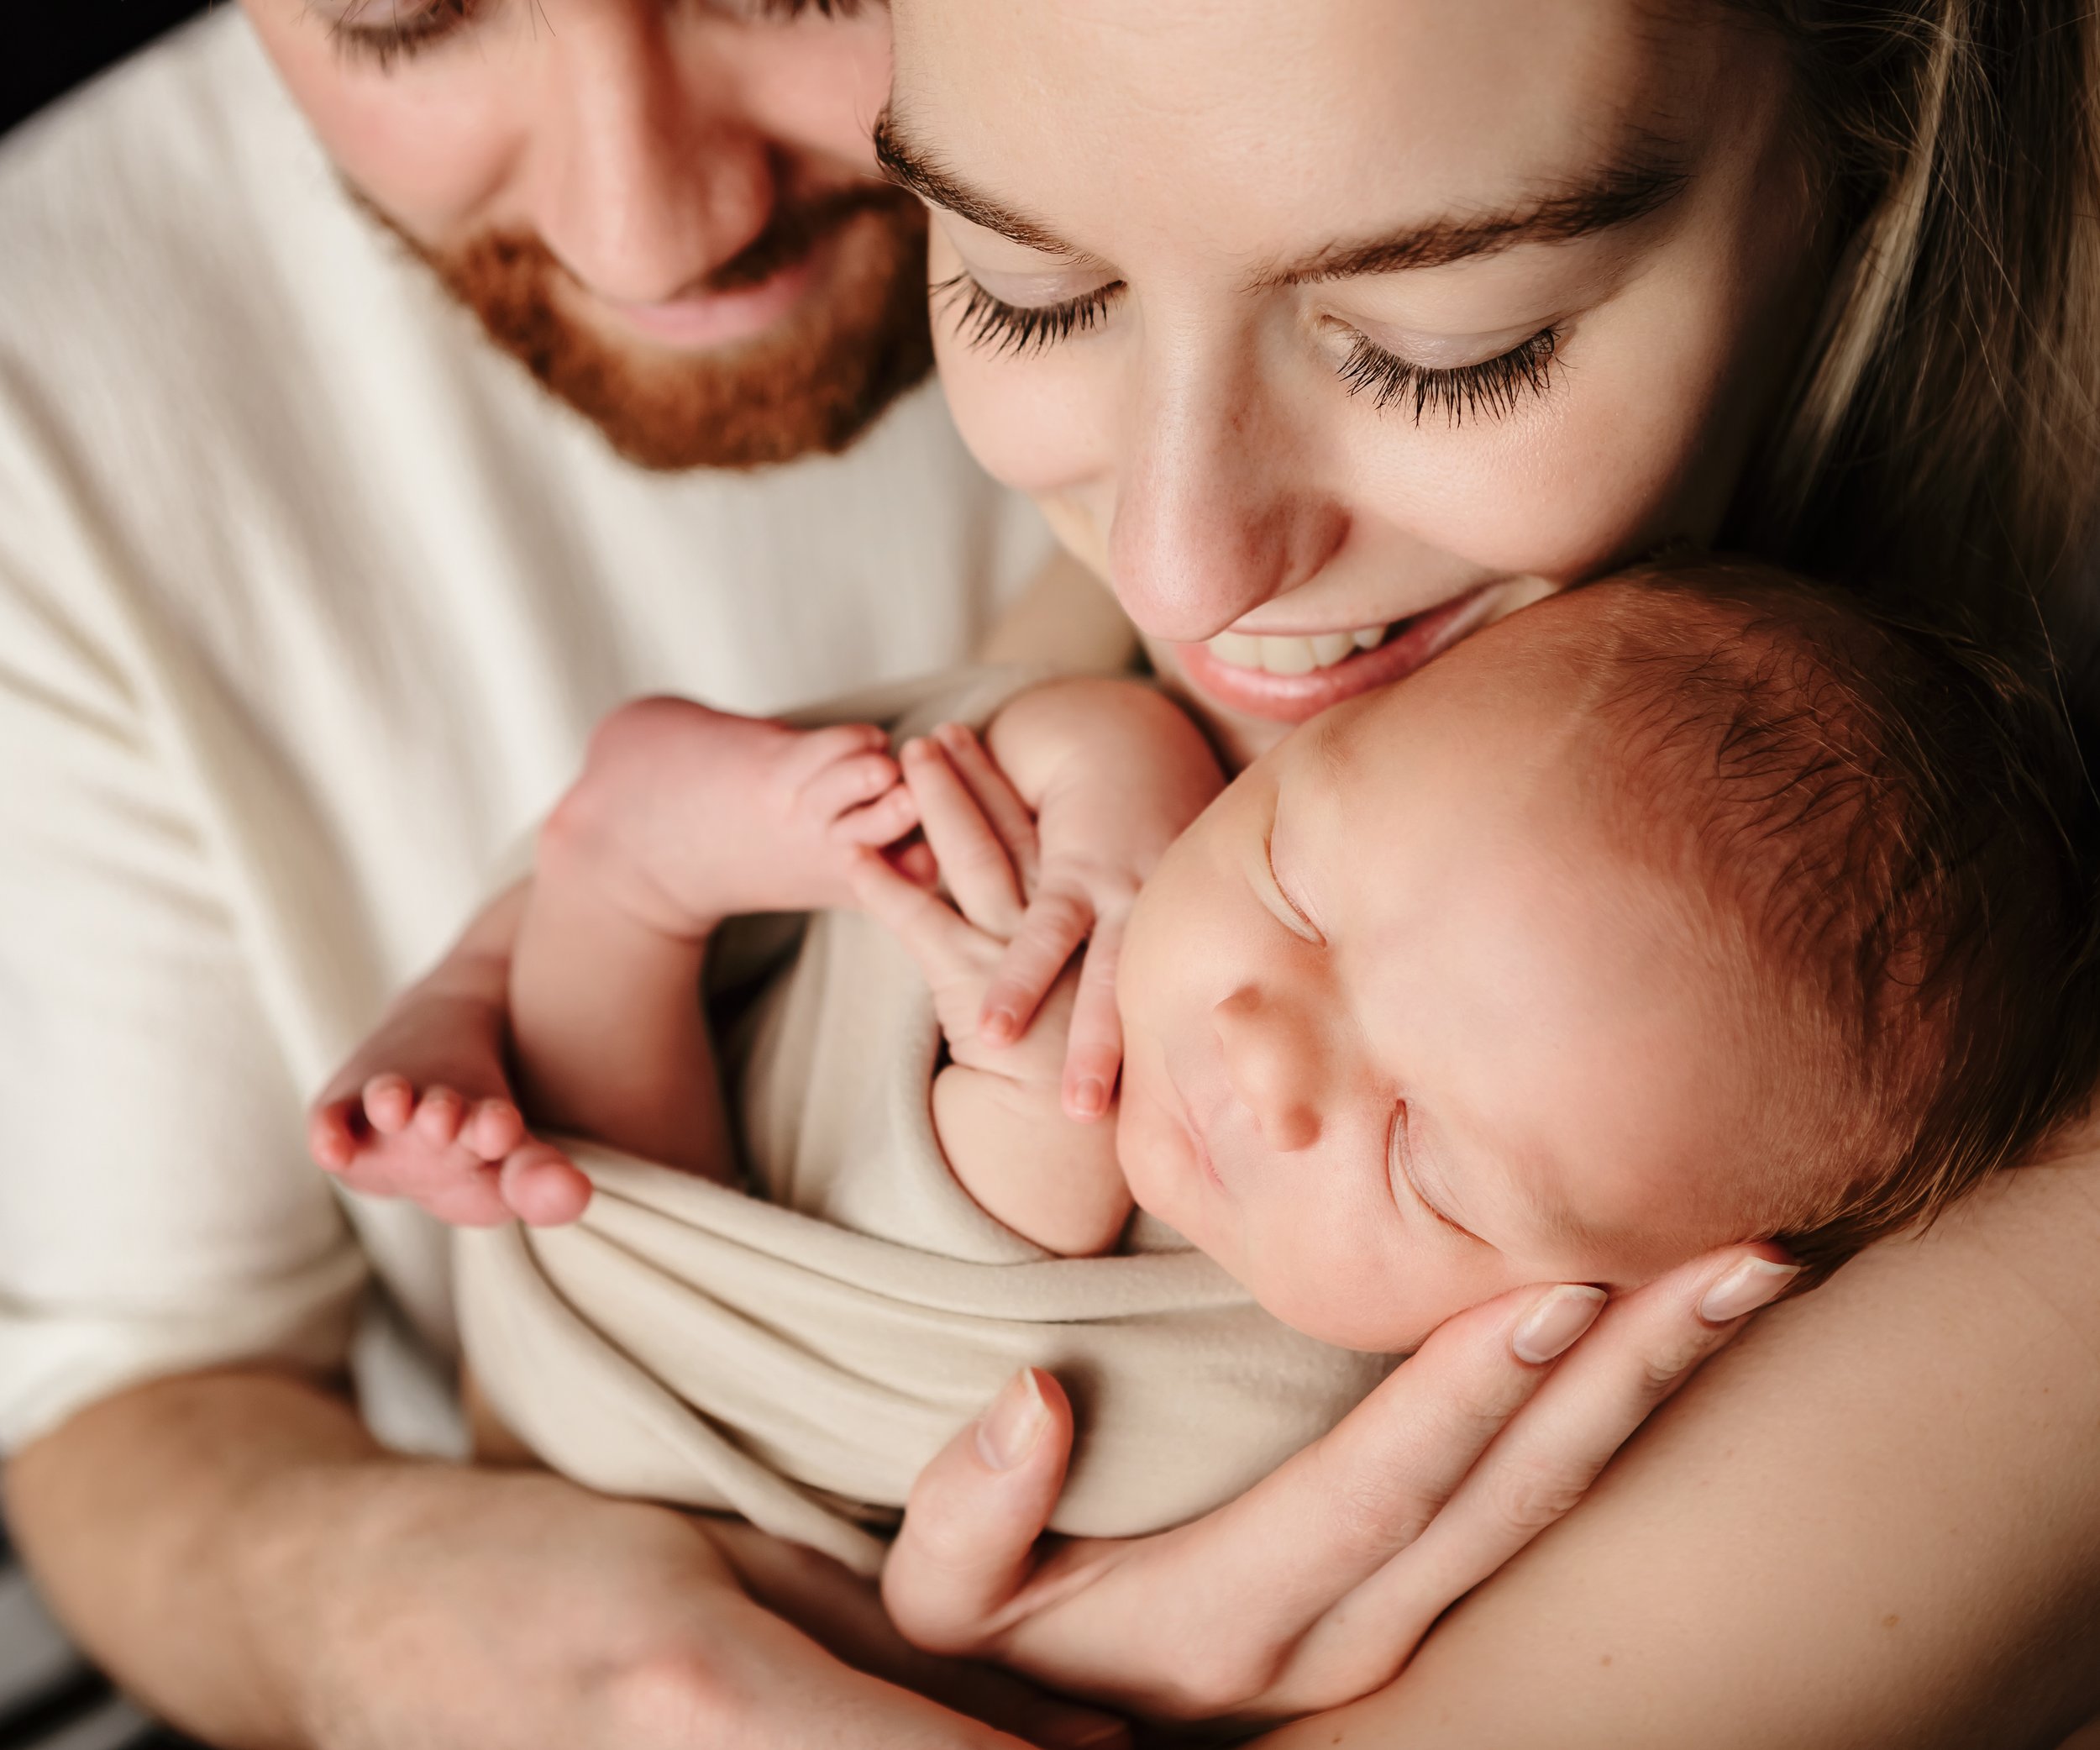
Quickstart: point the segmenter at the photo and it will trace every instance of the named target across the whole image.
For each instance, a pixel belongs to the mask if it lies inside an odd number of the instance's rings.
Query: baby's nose
[[[1228,1080],[1236,1099],[1251,1112],[1267,1144],[1281,1154],[1308,1149],[1319,1141],[1321,1127],[1316,1095],[1318,1043],[1289,1012],[1265,999],[1261,991],[1250,986],[1234,992],[1215,1006],[1214,1020]]]

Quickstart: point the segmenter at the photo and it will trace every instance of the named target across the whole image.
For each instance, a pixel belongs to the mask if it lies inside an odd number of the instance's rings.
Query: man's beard
[[[488,234],[454,250],[424,246],[361,195],[357,201],[431,268],[449,293],[476,314],[494,344],[521,361],[547,390],[595,423],[621,456],[646,469],[752,468],[847,449],[902,392],[922,381],[932,365],[925,280],[925,215],[918,202],[900,191],[866,184],[780,204],[764,232],[700,284],[702,292],[752,288],[824,250],[808,291],[772,331],[718,349],[685,354],[635,338],[617,339],[566,307],[561,292],[576,282],[543,243],[532,235]]]

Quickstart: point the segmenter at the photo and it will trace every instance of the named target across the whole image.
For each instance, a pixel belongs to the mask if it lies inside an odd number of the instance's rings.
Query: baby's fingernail
[[[1714,1284],[1698,1306],[1699,1316],[1709,1323],[1725,1324],[1764,1306],[1777,1297],[1798,1275],[1803,1266],[1751,1258],[1735,1265]]]
[[[1033,1369],[1029,1368],[1010,1381],[977,1425],[976,1443],[980,1458],[994,1471],[1008,1472],[1020,1465],[1034,1448],[1048,1423],[1049,1413]]]
[[[1081,1081],[1074,1090],[1072,1101],[1074,1111],[1079,1116],[1089,1118],[1098,1117],[1105,1111],[1107,1105],[1107,1090],[1105,1083],[1095,1078],[1088,1078]]]
[[[1603,1290],[1588,1285],[1564,1285],[1550,1290],[1522,1320],[1513,1334],[1513,1348],[1520,1359],[1539,1364],[1554,1359],[1565,1352],[1591,1327],[1607,1299]]]
[[[985,1017],[982,1030],[988,1038],[995,1043],[1009,1042],[1017,1035],[1019,1021],[1011,1011],[1001,1009],[990,1012]]]

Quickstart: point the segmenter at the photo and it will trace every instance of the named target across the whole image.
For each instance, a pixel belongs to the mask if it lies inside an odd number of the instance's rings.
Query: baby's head
[[[1814,1270],[1935,1211],[2080,1111],[2100,1064],[2100,980],[2090,942],[2097,810],[2066,732],[2045,698],[1957,642],[1889,627],[1777,572],[1703,560],[1634,573],[1557,597],[1487,629],[1409,680],[1305,724],[1231,786],[1161,863],[1132,919],[1118,982],[1126,1037],[1120,1151],[1137,1200],[1226,1266],[1278,1316],[1326,1340],[1369,1349],[1410,1348],[1446,1316],[1512,1286],[1554,1280],[1629,1288],[1722,1243],[1776,1236]]]

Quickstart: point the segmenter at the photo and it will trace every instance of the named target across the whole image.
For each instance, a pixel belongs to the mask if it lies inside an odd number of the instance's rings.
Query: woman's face
[[[896,0],[895,92],[881,141],[894,171],[929,200],[940,366],[959,425],[988,469],[1037,497],[1068,546],[1110,581],[1162,664],[1247,754],[1324,707],[1405,673],[1476,626],[1677,535],[1709,536],[1791,371],[1819,290],[1810,179],[1790,129],[1784,52],[1722,7],[1602,0]]]

